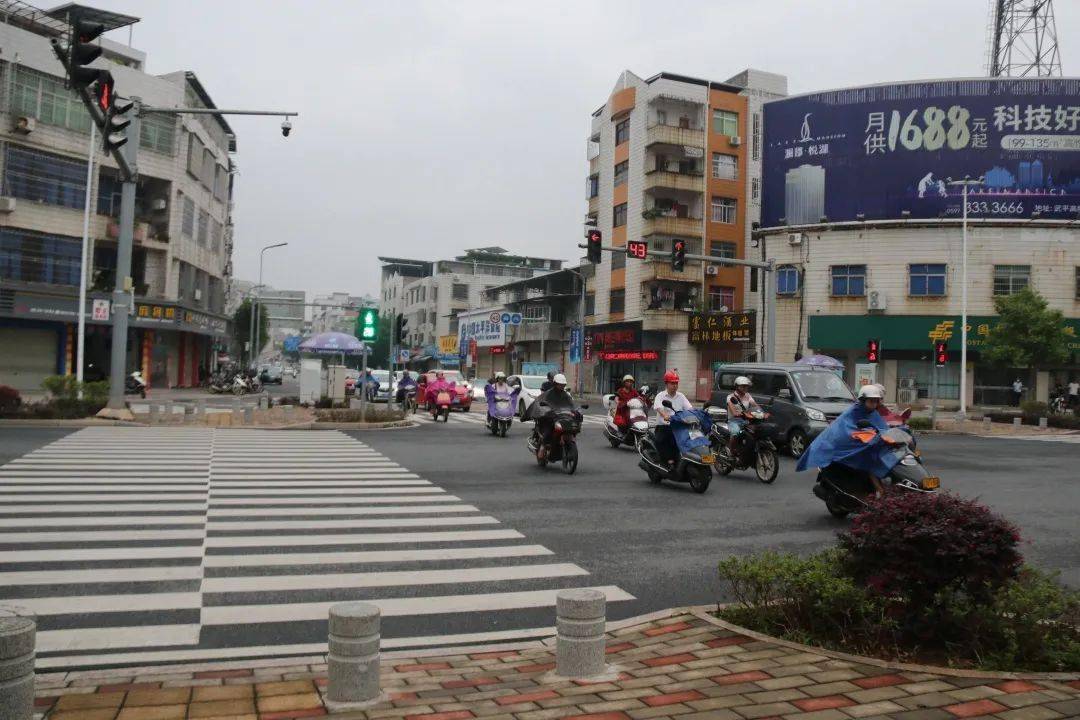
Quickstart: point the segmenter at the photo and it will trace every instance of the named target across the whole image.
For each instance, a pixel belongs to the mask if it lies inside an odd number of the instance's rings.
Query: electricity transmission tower
[[[1062,76],[1062,72],[1052,0],[990,0],[990,19],[988,27],[988,45],[987,72],[989,76],[1026,77]]]

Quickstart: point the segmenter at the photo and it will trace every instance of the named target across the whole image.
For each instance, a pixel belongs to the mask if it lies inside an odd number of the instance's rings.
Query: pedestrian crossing
[[[38,616],[38,668],[57,668],[325,652],[327,611],[334,602],[366,600],[382,608],[384,647],[422,647],[535,636],[546,631],[558,589],[588,585],[588,570],[557,560],[553,552],[395,462],[364,443],[337,432],[88,427],[0,467],[0,606],[21,607]],[[601,587],[611,603],[634,599],[616,586]]]
[[[1080,433],[1074,434],[1054,433],[1056,434],[1038,435],[1026,435],[1022,434],[1012,435],[984,435],[983,437],[998,439],[1013,440],[1023,440],[1047,442],[1073,444],[1080,444]]]
[[[447,424],[468,424],[486,426],[486,413],[482,412],[451,412],[448,419]],[[421,424],[444,423],[442,419],[434,421],[431,414],[418,410],[416,414],[407,417]],[[583,415],[583,427],[597,426],[595,427],[604,427],[606,416],[594,415]],[[529,422],[523,424],[531,431],[533,423]],[[520,422],[515,418],[515,425]]]

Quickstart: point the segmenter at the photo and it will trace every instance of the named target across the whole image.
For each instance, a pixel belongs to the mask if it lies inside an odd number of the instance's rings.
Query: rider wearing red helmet
[[[654,402],[654,408],[657,414],[655,433],[658,449],[664,459],[670,462],[677,456],[674,440],[669,427],[670,417],[676,412],[693,409],[693,405],[683,393],[679,392],[679,376],[676,370],[668,370],[664,376],[665,390],[657,393]],[[666,401],[670,403],[670,408],[662,405]]]

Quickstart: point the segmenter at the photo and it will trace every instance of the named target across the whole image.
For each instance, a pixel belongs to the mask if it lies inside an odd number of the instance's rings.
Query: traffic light
[[[948,361],[948,356],[947,343],[944,341],[936,341],[934,347],[935,363],[938,368],[945,367]]]
[[[83,20],[76,20],[71,23],[70,33],[71,39],[69,47],[67,73],[71,84],[77,91],[82,88],[87,88],[101,77],[101,71],[87,67],[102,54],[102,47],[94,42],[105,30],[104,24]]]
[[[101,107],[105,113],[105,124],[102,131],[103,139],[103,148],[107,153],[123,146],[128,142],[127,128],[133,120],[126,115],[134,108],[134,104],[131,100],[117,98],[112,95],[112,79],[110,74],[107,84],[99,82],[99,88],[108,87],[108,107]],[[101,98],[98,105],[102,105]]]
[[[403,345],[408,332],[408,319],[402,314],[396,316],[394,340],[395,344],[399,345]]]
[[[358,338],[365,341],[375,341],[377,337],[378,323],[378,314],[376,309],[372,308],[363,308],[360,313],[359,331]]]
[[[586,232],[587,244],[587,258],[589,262],[596,264],[600,263],[602,259],[602,234],[600,230],[595,228],[591,228]]]
[[[685,241],[680,239],[676,239],[672,241],[671,262],[672,269],[676,271],[683,271],[685,265],[686,245]]]
[[[876,339],[869,339],[867,345],[866,355],[868,363],[878,363],[880,360],[880,341]]]

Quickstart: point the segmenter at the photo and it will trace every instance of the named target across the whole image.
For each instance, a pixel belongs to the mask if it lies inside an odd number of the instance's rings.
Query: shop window
[[[914,264],[909,266],[909,295],[914,296],[944,296],[946,292],[946,264]]]
[[[1024,265],[995,265],[993,279],[993,295],[1002,296],[1014,294],[1030,286],[1030,266]]]
[[[800,273],[797,267],[790,265],[785,265],[776,268],[776,289],[777,295],[794,295],[798,293],[800,285]]]
[[[831,295],[841,297],[860,297],[865,295],[866,265],[838,265],[831,268]]]

